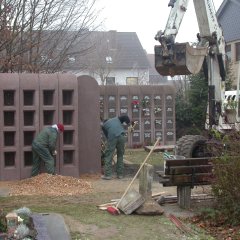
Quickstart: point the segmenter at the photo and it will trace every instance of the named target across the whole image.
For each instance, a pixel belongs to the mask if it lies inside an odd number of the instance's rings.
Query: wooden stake
[[[117,209],[119,205],[127,193],[134,181],[140,172],[144,165],[147,161],[155,148],[158,144],[160,140],[160,138],[157,138],[157,139],[153,147],[145,159],[142,163],[137,172],[128,186],[122,196],[118,202],[116,206]]]

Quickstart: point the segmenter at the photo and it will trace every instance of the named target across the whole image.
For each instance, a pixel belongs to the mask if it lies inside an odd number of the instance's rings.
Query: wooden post
[[[153,173],[153,166],[149,164],[145,163],[140,173],[139,178],[139,193],[147,200],[152,198],[152,191]]]
[[[152,188],[153,176],[154,170],[152,165],[148,164],[147,165],[146,162],[141,170],[139,177],[139,192],[143,197],[145,200],[145,201],[142,206],[139,207],[136,211],[138,214],[143,215],[161,215],[165,212],[164,211],[155,200],[152,199]]]
[[[178,205],[182,208],[188,209],[190,208],[191,200],[191,187],[189,186],[177,186],[177,191]]]

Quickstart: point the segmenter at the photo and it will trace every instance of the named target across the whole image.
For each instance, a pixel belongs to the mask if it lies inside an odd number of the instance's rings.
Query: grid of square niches
[[[132,95],[130,101],[131,99],[131,109],[132,121],[134,121],[135,122],[134,131],[132,134],[132,139],[133,147],[136,144],[140,143],[141,141],[140,127],[141,123],[140,118],[140,105],[139,96],[137,95]]]
[[[74,124],[74,119],[77,119],[73,116],[76,114],[74,106],[74,95],[75,93],[73,89],[67,89],[63,90],[62,91],[62,120],[64,125],[67,126],[72,126],[72,129],[66,129],[63,133],[63,144],[68,146],[72,146],[73,147],[75,143],[74,140],[74,136],[75,132],[74,129],[75,122]],[[63,164],[73,164],[75,152],[73,148],[72,150],[63,150]]]
[[[63,136],[63,145],[72,146],[74,145],[74,135],[75,131],[72,129],[74,129],[74,116],[75,112],[74,103],[74,90],[72,89],[63,90],[62,91],[62,99],[60,105],[61,103],[62,110],[61,108],[62,116],[62,123],[66,126],[72,126],[73,128],[71,129],[65,129],[62,136]],[[43,90],[43,113],[44,125],[50,125],[54,123],[53,120],[57,110],[54,103],[54,99],[56,98],[55,94],[58,94],[53,90]],[[72,164],[74,160],[74,150],[63,150],[63,163],[66,164]]]
[[[163,140],[163,113],[164,115],[163,106],[163,95],[154,95],[153,104],[154,104],[153,108],[154,107],[153,111],[154,115],[154,119],[155,137],[156,139],[159,138],[161,143]]]
[[[166,120],[166,141],[172,142],[173,141],[174,141],[175,130],[174,129],[174,113],[173,109],[174,105],[173,96],[172,94],[167,94],[165,97],[165,102]]]
[[[15,129],[17,122],[16,117],[16,90],[3,90],[3,129],[7,129],[11,128],[14,130],[3,130],[3,146],[6,150],[10,147],[12,150],[16,145],[16,135],[17,137],[16,128]],[[31,126],[34,127],[36,109],[35,104],[35,98],[36,90],[23,90],[23,126],[27,127]],[[52,106],[52,109],[48,110],[43,110],[43,119],[43,125],[52,125],[54,122],[54,115],[57,111],[54,104],[54,98],[55,90],[43,90],[43,106]],[[6,167],[15,166],[16,148],[15,151],[10,151],[4,152],[4,166]],[[20,139],[20,142],[23,142],[24,147],[31,146],[33,140],[35,136],[35,131],[24,130],[23,135],[23,139]],[[73,90],[63,90],[62,95],[62,106],[69,106],[73,105]],[[73,125],[74,113],[74,109],[68,109],[62,111],[63,117],[63,125]],[[63,144],[68,145],[74,144],[74,130],[66,130],[63,134]],[[64,162],[67,164],[73,162],[74,151],[69,151],[64,152]],[[31,151],[25,151],[24,154],[24,165],[27,166],[32,164],[32,155]]]
[[[3,127],[2,136],[3,157],[4,167],[15,167],[16,152],[17,150],[16,141],[17,135],[16,130],[16,126],[17,122],[16,117],[17,112],[16,105],[16,91],[14,90],[4,90],[3,93],[3,111],[2,113],[3,117],[3,121],[2,123]]]

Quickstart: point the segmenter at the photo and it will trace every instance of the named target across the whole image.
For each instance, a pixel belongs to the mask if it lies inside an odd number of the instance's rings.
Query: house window
[[[41,55],[41,62],[44,63],[48,63],[48,65],[51,61],[52,63],[52,59],[50,58],[46,55]]]
[[[111,56],[107,56],[106,58],[106,62],[111,64],[112,62],[112,57]]]
[[[231,61],[231,45],[230,44],[225,46],[225,50],[228,62],[229,61]]]
[[[44,62],[47,60],[47,56],[45,55],[41,55],[41,61]]]
[[[240,61],[240,42],[239,42],[237,43],[236,44],[236,61]]]
[[[77,59],[73,56],[68,56],[68,62],[70,63],[74,63],[76,60]]]
[[[138,78],[136,77],[127,77],[126,80],[126,84],[129,85],[137,85],[138,83]]]
[[[106,77],[106,85],[115,85],[115,77]]]

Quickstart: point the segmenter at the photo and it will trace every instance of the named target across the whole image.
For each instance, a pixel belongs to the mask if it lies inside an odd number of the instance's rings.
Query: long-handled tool
[[[155,143],[153,147],[145,159],[142,163],[137,172],[128,186],[122,196],[118,202],[116,206],[111,206],[107,207],[107,211],[111,214],[114,215],[118,215],[120,212],[118,208],[118,207],[123,199],[126,195],[128,192],[134,181],[137,177],[144,165],[147,161],[150,156],[155,148],[158,144],[160,140],[160,138],[158,138]]]

